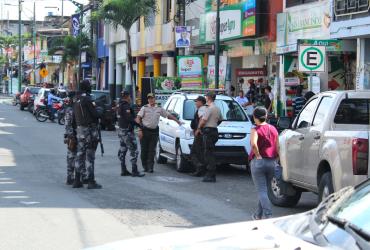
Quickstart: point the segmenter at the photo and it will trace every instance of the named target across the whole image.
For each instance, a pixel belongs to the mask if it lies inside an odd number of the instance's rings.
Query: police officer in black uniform
[[[84,167],[85,159],[87,162],[86,166],[88,177],[88,189],[99,189],[103,187],[95,182],[94,168],[95,154],[99,141],[99,134],[98,130],[99,114],[91,98],[91,86],[89,80],[85,80],[80,83],[80,89],[81,93],[77,99],[73,104],[73,113],[77,128],[77,155],[74,184],[73,182],[73,188],[79,188],[83,187],[83,183],[81,181],[81,171]]]

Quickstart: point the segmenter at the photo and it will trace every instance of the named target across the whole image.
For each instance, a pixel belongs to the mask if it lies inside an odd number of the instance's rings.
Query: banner
[[[75,14],[71,16],[72,20],[71,22],[72,24],[72,35],[75,37],[77,37],[80,31],[80,14]]]
[[[178,75],[181,79],[181,84],[182,88],[202,88],[203,80],[203,67],[202,56],[178,56],[177,59],[178,71]]]
[[[207,85],[208,84],[207,88],[215,88],[215,57],[214,55],[210,55],[208,59],[207,81]],[[219,59],[219,88],[222,89],[223,89],[225,85],[227,66],[227,57],[225,56],[220,56]]]
[[[176,26],[175,29],[175,34],[176,48],[186,48],[190,47],[191,27],[183,26]]]
[[[172,93],[181,88],[181,78],[177,77],[155,77],[154,79],[156,103],[163,107],[163,106],[168,99],[172,94]]]

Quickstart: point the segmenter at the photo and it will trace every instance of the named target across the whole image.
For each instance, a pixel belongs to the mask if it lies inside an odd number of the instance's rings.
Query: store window
[[[286,7],[288,7],[286,8],[295,6],[299,5],[313,2],[317,2],[319,0],[286,0]]]

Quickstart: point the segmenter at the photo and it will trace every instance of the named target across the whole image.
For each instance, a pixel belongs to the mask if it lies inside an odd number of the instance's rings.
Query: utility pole
[[[18,60],[18,92],[21,92],[22,76],[22,40],[21,23],[21,14],[22,8],[21,3],[22,5],[22,0],[19,0],[19,21],[18,25],[19,31],[18,29],[19,40],[19,44],[18,49],[19,47]]]
[[[215,89],[218,89],[219,87],[219,60],[220,48],[219,50],[220,44],[220,0],[217,0],[217,4],[216,19],[216,32],[215,51]]]
[[[180,0],[179,3],[179,22],[180,26],[185,26],[185,12],[186,4],[186,0]],[[179,54],[181,55],[185,55],[185,48],[180,48],[179,50]]]
[[[33,17],[33,57],[33,73],[34,83],[36,86],[36,19],[35,14],[36,4],[34,0]]]
[[[64,35],[64,30],[63,26],[64,20],[64,0],[62,0],[61,17],[61,23],[62,35]],[[65,67],[66,66],[62,65],[62,82],[64,86],[64,81]]]

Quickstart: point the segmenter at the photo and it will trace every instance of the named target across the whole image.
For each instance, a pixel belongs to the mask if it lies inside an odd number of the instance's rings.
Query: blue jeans
[[[262,159],[258,160],[254,158],[251,163],[251,170],[252,178],[258,193],[259,200],[257,209],[256,216],[260,218],[270,218],[272,215],[271,204],[267,194],[267,187],[268,183],[273,177],[275,172],[275,168],[276,162],[274,159]]]

